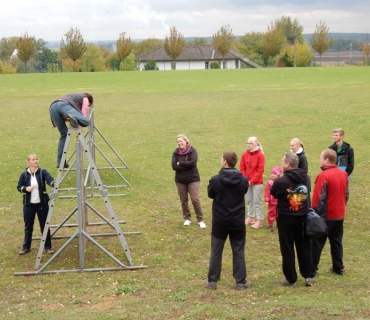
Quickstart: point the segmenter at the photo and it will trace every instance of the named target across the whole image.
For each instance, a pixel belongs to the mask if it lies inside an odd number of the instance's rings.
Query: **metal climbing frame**
[[[116,217],[108,196],[108,189],[103,185],[90,149],[79,127],[75,129],[69,126],[60,166],[58,172],[55,188],[50,196],[50,200],[49,212],[34,266],[35,272],[16,272],[15,275],[29,275],[50,273],[94,271],[128,270],[146,268],[146,266],[134,266],[129,248],[124,234]],[[77,135],[75,149],[76,161],[77,206],[70,213],[52,233],[52,240],[55,234],[77,211],[78,217],[77,230],[42,266],[40,266],[46,238],[50,225],[60,185],[65,176],[63,168],[71,138],[74,133]],[[115,231],[115,235],[118,237],[129,265],[125,264],[95,240],[93,235],[87,232],[88,221],[87,216],[87,207],[104,221],[104,224],[110,225]],[[78,237],[79,249],[79,269],[44,271],[72,241]],[[100,192],[109,216],[105,216],[92,206],[87,200],[84,182],[84,176],[83,159],[86,155],[90,170],[89,174],[91,174]],[[119,265],[117,267],[95,268],[85,268],[85,252],[87,240],[88,240]]]

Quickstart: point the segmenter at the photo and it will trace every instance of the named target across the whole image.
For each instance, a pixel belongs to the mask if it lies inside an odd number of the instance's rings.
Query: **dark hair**
[[[238,159],[236,153],[232,151],[225,151],[223,154],[223,158],[227,163],[229,167],[234,168],[236,166]]]
[[[90,107],[93,103],[93,96],[92,95],[88,93],[84,93],[88,99],[88,100],[90,104]]]
[[[324,149],[322,153],[322,158],[328,160],[330,164],[335,164],[337,160],[337,155],[335,151],[331,149]]]

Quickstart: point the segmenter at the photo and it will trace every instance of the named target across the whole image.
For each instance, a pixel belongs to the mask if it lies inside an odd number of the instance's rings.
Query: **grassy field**
[[[0,317],[7,319],[142,319],[365,319],[370,318],[369,225],[368,221],[370,180],[369,171],[369,94],[370,80],[368,68],[348,67],[342,68],[306,68],[148,72],[131,72],[0,75],[1,174],[0,205],[1,232]],[[331,268],[329,246],[324,248],[317,285],[307,288],[301,278],[296,289],[281,287],[282,272],[277,233],[269,233],[266,228],[255,230],[248,228],[246,249],[248,277],[254,284],[253,289],[235,292],[231,269],[231,251],[229,245],[225,247],[222,278],[216,291],[210,291],[205,288],[210,250],[211,202],[206,193],[208,179],[219,171],[221,153],[230,148],[240,156],[244,150],[248,136],[258,136],[266,156],[265,182],[272,167],[280,164],[283,153],[288,151],[291,138],[298,137],[304,142],[309,164],[309,174],[313,180],[319,171],[318,155],[332,142],[331,129],[341,127],[346,131],[345,139],[355,149],[355,169],[351,179],[344,239],[344,261],[347,273],[343,278],[327,272]],[[25,167],[27,154],[36,153],[40,156],[40,166],[46,168],[56,177],[55,159],[59,132],[52,128],[47,109],[53,100],[69,92],[91,92],[95,100],[95,124],[130,167],[122,173],[131,184],[131,188],[118,188],[112,193],[125,193],[125,197],[112,197],[111,202],[118,218],[127,222],[122,227],[125,232],[140,231],[139,235],[126,235],[135,266],[146,265],[145,269],[136,270],[51,274],[32,276],[14,276],[15,272],[32,271],[40,241],[34,240],[32,252],[24,256],[17,255],[23,241],[23,223],[21,197],[16,188],[18,177]],[[202,180],[201,197],[207,229],[201,231],[196,223],[184,228],[170,161],[178,133],[185,133],[199,152],[199,168]],[[47,270],[78,269],[78,243],[75,239],[49,266]],[[97,268],[117,265],[89,243],[86,252],[86,268]],[[77,203],[72,199],[57,199],[52,224],[58,223]],[[125,262],[125,255],[116,238],[98,238],[104,245]],[[114,171],[101,171],[102,181],[109,186],[122,182]],[[74,186],[75,182],[71,173],[62,186]],[[102,143],[102,148],[113,161],[115,155]],[[54,248],[59,249],[66,240],[53,240]],[[107,227],[94,227],[94,232],[104,232]],[[95,199],[96,206],[105,208],[99,199]],[[34,236],[40,236],[36,221]],[[60,234],[69,234],[71,230],[61,229]]]

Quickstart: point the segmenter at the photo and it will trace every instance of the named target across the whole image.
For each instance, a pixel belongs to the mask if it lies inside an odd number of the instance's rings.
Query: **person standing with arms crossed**
[[[184,221],[184,226],[189,226],[191,223],[191,216],[188,203],[188,193],[190,197],[192,203],[200,229],[205,229],[206,225],[203,219],[203,213],[199,198],[200,180],[199,172],[197,167],[198,155],[197,150],[191,146],[189,139],[183,134],[177,135],[177,147],[173,153],[171,162],[172,168],[175,172],[175,181],[180,199]]]
[[[315,179],[315,185],[312,198],[312,207],[326,222],[328,230],[328,234],[312,240],[312,249],[314,269],[318,274],[318,266],[320,261],[321,253],[325,245],[327,239],[329,239],[332,262],[332,266],[330,271],[341,276],[346,272],[343,263],[343,247],[342,243],[343,235],[343,226],[345,215],[346,201],[348,182],[348,175],[336,165],[337,157],[335,151],[331,149],[326,149],[321,154],[319,159],[321,171]]]
[[[208,187],[208,194],[209,198],[213,199],[212,208],[211,256],[210,258],[207,287],[211,289],[217,289],[217,282],[220,278],[221,274],[222,256],[225,242],[228,236],[231,245],[233,257],[233,276],[236,282],[236,290],[243,290],[251,287],[252,283],[246,279],[245,245],[246,241],[245,208],[245,195],[248,189],[248,181],[235,167],[237,160],[237,155],[232,151],[225,151],[221,159],[221,164],[222,168],[219,173],[210,179]]]

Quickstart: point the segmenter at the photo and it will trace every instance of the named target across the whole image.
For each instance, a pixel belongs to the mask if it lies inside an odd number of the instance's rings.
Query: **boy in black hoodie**
[[[209,266],[208,279],[207,287],[213,289],[217,289],[217,282],[220,278],[221,274],[222,255],[225,242],[228,235],[230,241],[233,257],[233,275],[236,282],[236,289],[241,290],[252,287],[252,283],[246,279],[245,247],[246,239],[245,212],[245,195],[247,192],[249,184],[247,178],[242,175],[235,167],[237,160],[237,155],[232,151],[225,151],[221,159],[222,168],[218,175],[211,178],[208,187],[208,194],[209,198],[213,199],[212,210],[212,215],[211,254]]]
[[[296,286],[297,274],[295,267],[295,253],[294,246],[296,250],[300,273],[305,279],[306,286],[311,286],[314,282],[315,271],[313,267],[310,240],[303,236],[303,225],[306,219],[310,203],[309,186],[309,180],[307,174],[304,169],[298,168],[298,156],[292,152],[287,152],[282,159],[282,166],[284,173],[283,177],[276,179],[270,190],[271,195],[278,199],[277,209],[278,213],[277,221],[281,255],[282,255],[282,266],[285,277],[281,284],[285,286]]]

